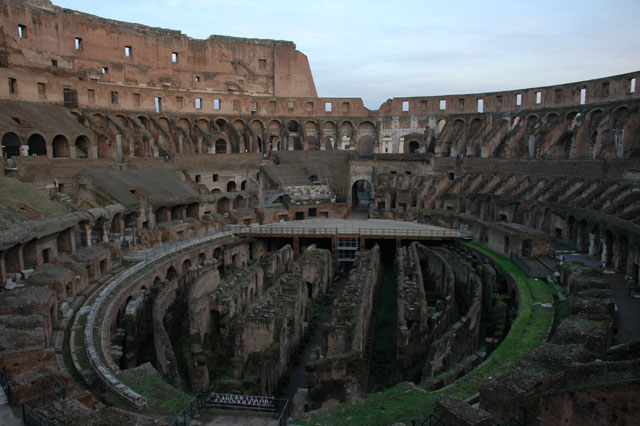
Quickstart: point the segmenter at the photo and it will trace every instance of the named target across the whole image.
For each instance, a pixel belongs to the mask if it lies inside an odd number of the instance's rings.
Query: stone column
[[[589,247],[588,254],[590,258],[596,258],[598,257],[597,248],[596,234],[590,233],[589,234]]]
[[[606,239],[603,239],[602,242],[602,250],[600,260],[606,264],[608,263],[608,253],[610,249],[610,248],[607,243]]]
[[[81,242],[83,247],[91,247],[92,243],[91,242],[91,232],[92,226],[88,223],[87,222],[79,224],[81,235]]]
[[[116,158],[117,162],[121,162],[123,158],[122,143],[122,135],[118,134],[117,136],[116,134]]]
[[[105,221],[103,222],[102,233],[102,241],[105,242],[109,242],[109,231],[111,227],[111,222],[109,221]]]

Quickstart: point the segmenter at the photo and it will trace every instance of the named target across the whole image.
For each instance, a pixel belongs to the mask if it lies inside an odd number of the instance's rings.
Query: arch
[[[442,119],[438,121],[437,126],[437,130],[438,134],[442,132],[447,123],[448,122],[444,119]]]
[[[416,153],[420,149],[420,145],[419,142],[415,141],[410,141],[408,147],[409,145],[409,153]]]
[[[197,203],[192,203],[187,206],[186,212],[187,216],[188,217],[198,219],[199,219],[199,204]]]
[[[246,202],[245,198],[240,195],[239,195],[234,199],[233,204],[233,208],[236,209],[246,208]]]
[[[360,206],[364,207],[369,205],[371,198],[372,185],[370,181],[365,179],[361,179],[354,182],[351,187],[351,205],[356,207]]]
[[[300,127],[298,122],[295,120],[291,120],[287,122],[287,130],[290,132],[296,133],[300,131]]]
[[[254,120],[250,122],[250,127],[256,135],[260,135],[263,133],[264,129],[264,124],[259,120]]]
[[[545,125],[548,129],[553,127],[557,124],[558,120],[558,114],[554,113],[550,113],[546,115],[544,119]]]
[[[215,141],[215,152],[216,154],[221,153],[227,153],[228,151],[228,144],[226,140],[221,138]]]
[[[8,132],[3,135],[2,139],[3,153],[6,158],[10,158],[14,156],[19,156],[20,152],[20,147],[21,143],[19,138],[16,134],[12,132]]]
[[[227,192],[234,192],[237,190],[237,186],[235,181],[232,180],[227,183]]]
[[[281,129],[281,125],[282,126],[280,121],[275,119],[273,119],[269,121],[267,128],[268,132],[274,134],[280,134]]]
[[[603,110],[599,108],[592,109],[587,115],[588,120],[593,123],[591,124],[597,126],[600,119],[602,118]]]
[[[240,190],[242,191],[246,191],[246,187],[247,181],[245,180],[244,179],[241,183]]]
[[[159,208],[158,208],[156,212],[156,223],[162,223],[169,222],[170,220],[170,210],[168,207],[164,206]]]
[[[310,120],[309,120],[304,123],[304,130],[306,135],[314,135],[318,133],[318,126],[317,122]]]
[[[87,136],[82,135],[77,138],[75,142],[76,154],[76,158],[88,158],[90,151],[90,142]]]
[[[360,132],[374,132],[374,134],[376,130],[376,126],[370,121],[362,121],[357,127],[357,131]]]
[[[353,131],[353,125],[350,121],[346,120],[340,124],[339,131],[341,136],[344,135],[351,136],[351,135]]]
[[[191,129],[191,121],[186,118],[179,118],[176,123],[177,127],[181,129],[186,133],[190,133]]]
[[[218,128],[220,132],[226,132],[228,124],[226,120],[222,118],[219,118],[215,120],[215,124]]]
[[[218,198],[216,205],[216,209],[218,214],[222,214],[229,213],[230,209],[231,202],[229,198],[227,197],[223,197],[219,199]]]
[[[466,122],[462,119],[458,118],[459,119],[454,120],[451,130],[452,137],[453,137],[457,136],[464,127]]]
[[[245,130],[245,123],[244,121],[240,119],[237,119],[233,121],[233,125],[236,130],[240,133],[243,133]]]
[[[166,281],[170,281],[176,278],[178,274],[177,273],[176,269],[172,266],[168,268],[165,275],[165,279]]]
[[[335,134],[336,132],[337,126],[335,122],[331,121],[324,121],[322,125],[322,130],[323,134]]]
[[[629,108],[625,106],[621,106],[614,111],[612,115],[613,119],[613,125],[614,129],[623,129],[625,124],[629,118],[630,114]]]
[[[29,138],[27,143],[29,148],[29,155],[42,156],[46,156],[47,154],[46,142],[43,136],[34,132]]]
[[[198,265],[202,265],[204,264],[206,260],[206,256],[205,253],[200,253],[198,257]]]
[[[187,259],[184,260],[182,264],[182,272],[183,274],[187,272],[192,266],[192,264],[191,260],[187,258]]]
[[[94,113],[96,114],[93,114],[93,120],[96,126],[100,128],[105,129],[107,128],[107,122],[106,117],[102,114],[98,113]]]
[[[69,157],[69,144],[67,138],[63,135],[57,135],[53,140],[52,144],[53,158],[62,158]]]
[[[129,126],[129,122],[127,118],[122,114],[116,114],[115,116],[119,121],[121,126],[128,128]]]
[[[170,119],[168,117],[164,116],[160,116],[159,118],[158,116],[157,122],[159,125],[159,127],[163,129],[166,133],[170,133],[172,128],[172,124]],[[149,122],[149,125],[151,125],[151,122]],[[149,127],[148,130],[152,130]]]

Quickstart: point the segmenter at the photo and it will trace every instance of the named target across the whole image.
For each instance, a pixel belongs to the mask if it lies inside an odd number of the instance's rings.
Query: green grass
[[[502,342],[487,359],[484,363],[448,387],[436,392],[428,392],[406,383],[401,383],[380,393],[373,394],[360,402],[344,404],[327,410],[323,410],[304,421],[299,420],[294,424],[307,425],[387,425],[399,422],[411,425],[412,418],[422,418],[432,412],[440,393],[454,395],[465,399],[477,393],[480,385],[488,379],[513,370],[527,351],[540,345],[546,338],[554,319],[554,310],[532,305],[536,302],[546,303],[553,302],[554,288],[540,280],[532,279],[505,257],[476,243],[464,242],[463,244],[480,252],[496,262],[502,272],[511,275],[517,283],[519,298],[519,310],[508,334]]]
[[[393,372],[390,366],[393,362],[394,353],[393,336],[393,329],[396,318],[395,314],[396,308],[395,287],[396,279],[395,275],[396,271],[394,268],[384,269],[379,296],[380,303],[375,312],[376,317],[375,330],[375,337],[373,342],[372,357],[369,374],[368,387],[368,392],[376,392],[387,388],[392,384],[393,378]]]
[[[156,370],[145,371],[134,369],[121,371],[117,374],[118,378],[124,383],[140,394],[147,398],[148,405],[145,411],[169,418],[173,418],[187,405],[192,397],[186,393],[182,392],[175,388],[164,380]]]

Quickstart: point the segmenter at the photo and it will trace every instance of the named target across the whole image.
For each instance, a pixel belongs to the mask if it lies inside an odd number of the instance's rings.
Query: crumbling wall
[[[369,367],[368,362],[369,358],[367,340],[371,325],[374,293],[379,282],[381,274],[380,248],[376,245],[371,250],[358,253],[342,295],[333,301],[331,322],[323,326],[323,342],[316,359],[312,359],[307,367],[312,373],[308,375],[309,393],[312,406],[318,406],[329,399],[333,399],[343,402],[352,398],[357,398],[366,387]]]

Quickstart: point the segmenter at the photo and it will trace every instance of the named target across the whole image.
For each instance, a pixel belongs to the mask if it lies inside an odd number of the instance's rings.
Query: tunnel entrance
[[[371,200],[371,196],[372,188],[371,183],[366,180],[362,179],[357,181],[352,185],[351,192],[351,198],[352,206],[356,208],[361,207],[368,208]]]

